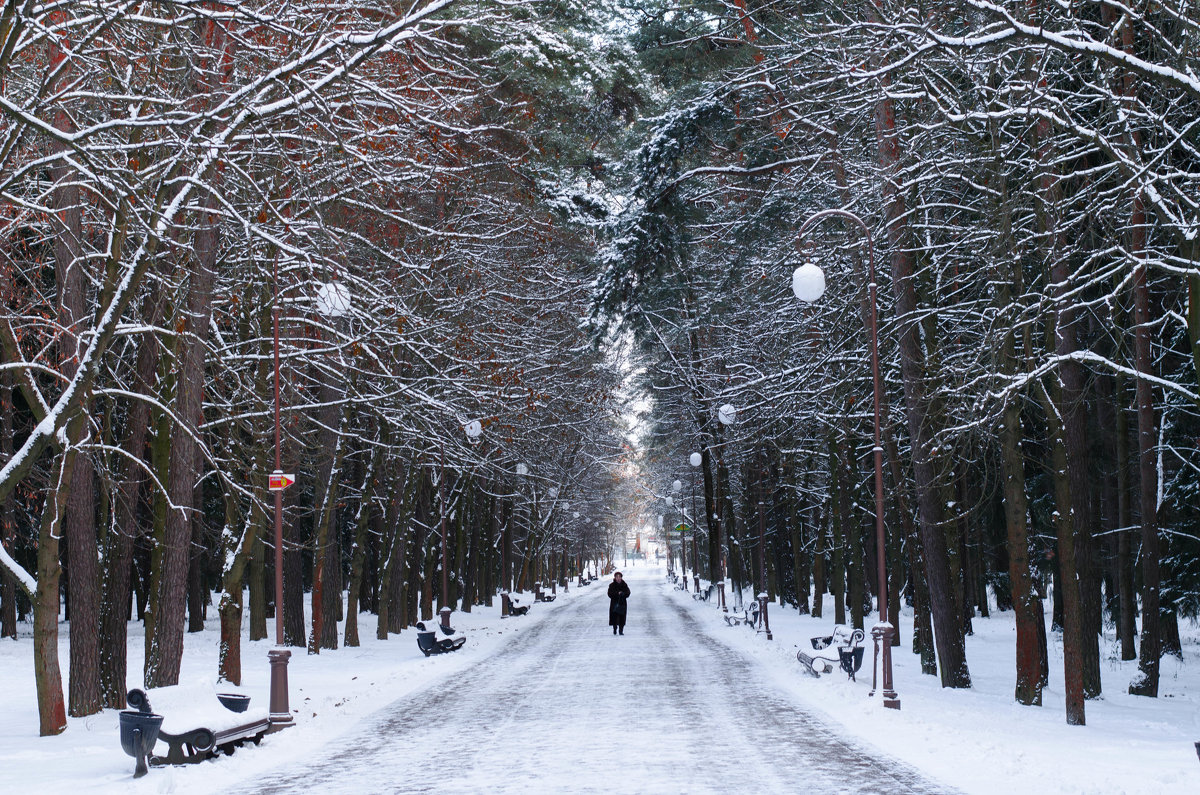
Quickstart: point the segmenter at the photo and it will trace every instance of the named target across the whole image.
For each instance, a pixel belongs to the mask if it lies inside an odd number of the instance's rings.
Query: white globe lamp
[[[321,286],[316,297],[316,307],[319,314],[327,318],[338,318],[349,314],[351,310],[351,299],[349,290],[344,284],[338,281],[332,281]]]
[[[792,288],[796,298],[805,303],[812,303],[820,299],[825,290],[825,279],[824,274],[820,267],[810,262],[806,262],[795,269],[792,276]]]

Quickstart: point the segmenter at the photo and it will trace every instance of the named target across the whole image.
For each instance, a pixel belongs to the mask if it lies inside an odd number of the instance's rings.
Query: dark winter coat
[[[627,605],[627,600],[631,593],[628,585],[623,580],[619,583],[615,580],[608,585],[608,596],[610,600],[609,622],[610,626],[624,627],[626,623]]]

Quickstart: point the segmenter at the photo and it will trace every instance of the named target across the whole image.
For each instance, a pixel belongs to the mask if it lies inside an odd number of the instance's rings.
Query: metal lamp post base
[[[901,707],[898,695],[893,688],[892,680],[891,639],[894,629],[890,624],[877,624],[872,628],[871,633],[874,643],[874,657],[872,686],[868,696],[873,696],[878,688],[880,671],[882,668],[882,694],[884,707],[899,710]]]
[[[270,726],[267,732],[272,733],[285,729],[294,725],[294,719],[291,713],[289,704],[287,666],[292,652],[286,649],[276,648],[267,652],[271,668],[269,715]]]

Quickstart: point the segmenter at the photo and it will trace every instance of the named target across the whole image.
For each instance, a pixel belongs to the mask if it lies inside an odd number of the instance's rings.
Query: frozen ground
[[[454,624],[468,631],[468,646],[454,655],[425,659],[411,630],[382,642],[373,639],[373,617],[362,616],[363,646],[308,656],[298,649],[290,668],[296,727],[227,758],[188,767],[156,769],[136,783],[130,777],[134,763],[119,750],[115,711],[72,721],[62,736],[38,739],[30,641],[0,643],[0,770],[13,792],[498,792],[743,792],[1194,793],[1200,791],[1200,764],[1191,743],[1200,739],[1200,677],[1195,626],[1185,626],[1185,664],[1164,657],[1163,697],[1152,701],[1123,694],[1136,665],[1105,659],[1105,699],[1088,703],[1088,726],[1068,728],[1063,720],[1061,653],[1052,636],[1051,686],[1042,709],[1014,705],[1011,613],[977,620],[967,650],[975,687],[966,692],[942,690],[907,649],[912,622],[902,620],[904,647],[896,651],[896,685],[904,709],[894,713],[868,697],[870,656],[857,683],[837,674],[814,679],[803,675],[793,656],[804,638],[827,633],[831,624],[774,605],[771,611],[773,642],[743,627],[726,627],[718,609],[672,589],[656,566],[626,569],[634,593],[626,636],[613,638],[607,628],[603,581],[535,606],[528,617],[500,620],[498,606],[455,615]],[[216,621],[204,633],[188,635],[182,682],[212,689],[216,660]],[[244,687],[258,707],[266,704],[268,642],[244,643]],[[131,625],[130,666],[137,670],[143,652],[136,625]]]

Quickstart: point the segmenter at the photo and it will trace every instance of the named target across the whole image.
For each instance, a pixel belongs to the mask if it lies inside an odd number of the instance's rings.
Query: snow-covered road
[[[434,690],[417,692],[382,709],[366,720],[361,731],[335,739],[321,756],[268,775],[246,792],[598,792],[612,790],[640,793],[767,792],[866,793],[946,792],[908,767],[854,741],[767,684],[770,678],[757,675],[755,662],[704,634],[686,605],[663,595],[657,577],[631,571],[630,622],[623,637],[611,635],[603,580],[541,622],[515,633],[509,645]]]

